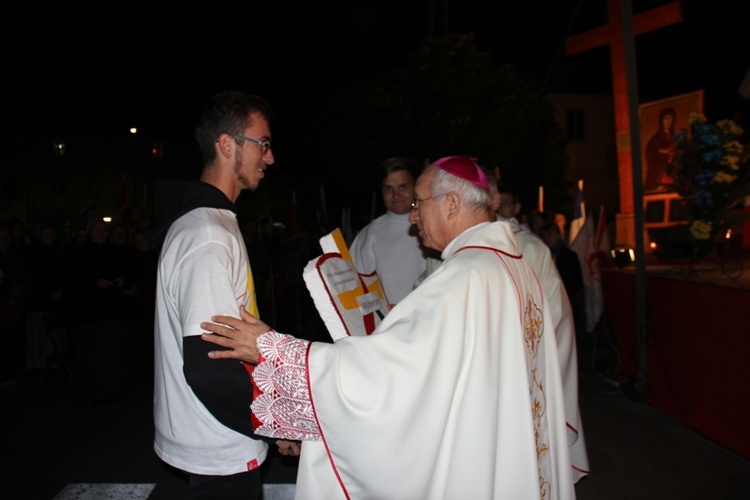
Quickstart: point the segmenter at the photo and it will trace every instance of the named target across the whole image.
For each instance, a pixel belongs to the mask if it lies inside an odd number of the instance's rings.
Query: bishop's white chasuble
[[[270,331],[257,341],[264,358],[253,373],[261,395],[253,404],[253,412],[260,420],[256,433],[271,437],[304,440],[296,487],[297,499],[513,499],[567,499],[575,497],[570,468],[561,380],[550,313],[538,280],[521,255],[508,222],[495,222],[467,230],[452,243],[443,264],[414,291],[391,310],[372,335],[345,337],[334,344],[312,343]]]

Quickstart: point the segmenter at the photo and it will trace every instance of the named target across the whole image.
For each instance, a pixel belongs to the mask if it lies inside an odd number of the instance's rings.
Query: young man
[[[191,498],[261,498],[262,491],[259,467],[267,457],[268,444],[253,434],[249,407],[252,399],[251,368],[230,359],[218,363],[208,360],[206,343],[201,340],[200,321],[215,313],[234,314],[240,308],[258,314],[250,265],[238,223],[234,204],[243,190],[255,190],[273,161],[270,126],[271,108],[262,98],[237,92],[225,92],[212,97],[205,106],[196,125],[195,136],[203,158],[203,171],[199,181],[157,185],[157,216],[167,230],[162,246],[158,265],[155,332],[154,449],[161,460],[189,474]],[[298,450],[295,443],[277,442],[281,454],[296,454]]]

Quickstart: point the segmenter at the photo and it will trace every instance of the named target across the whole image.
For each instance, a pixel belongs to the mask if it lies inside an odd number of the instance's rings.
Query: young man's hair
[[[195,127],[195,138],[202,156],[204,166],[211,164],[215,159],[216,154],[214,145],[222,133],[233,134],[242,134],[244,130],[253,125],[251,114],[258,113],[270,123],[273,116],[273,112],[270,106],[262,97],[237,91],[227,91],[216,94],[208,100],[199,114]]]
[[[385,180],[392,173],[403,170],[407,172],[413,179],[416,179],[416,163],[411,159],[400,157],[393,157],[385,160],[380,164],[381,178],[381,182]]]

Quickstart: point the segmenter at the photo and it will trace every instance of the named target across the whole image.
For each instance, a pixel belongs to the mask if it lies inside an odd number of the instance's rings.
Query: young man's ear
[[[236,146],[236,141],[232,136],[228,134],[222,133],[217,140],[217,144],[219,152],[222,156],[228,159],[232,157],[234,149]]]

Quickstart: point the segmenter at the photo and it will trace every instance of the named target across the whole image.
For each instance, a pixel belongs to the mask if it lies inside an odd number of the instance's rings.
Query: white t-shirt
[[[199,400],[187,382],[183,370],[183,337],[201,335],[200,323],[218,314],[237,317],[239,308],[249,304],[248,284],[249,261],[234,213],[226,209],[196,208],[175,221],[168,231],[159,260],[157,288],[155,335],[155,384],[154,388],[155,452],[165,462],[187,472],[205,475],[227,475],[254,470],[265,460],[268,447],[266,443],[241,434],[220,423]]]

